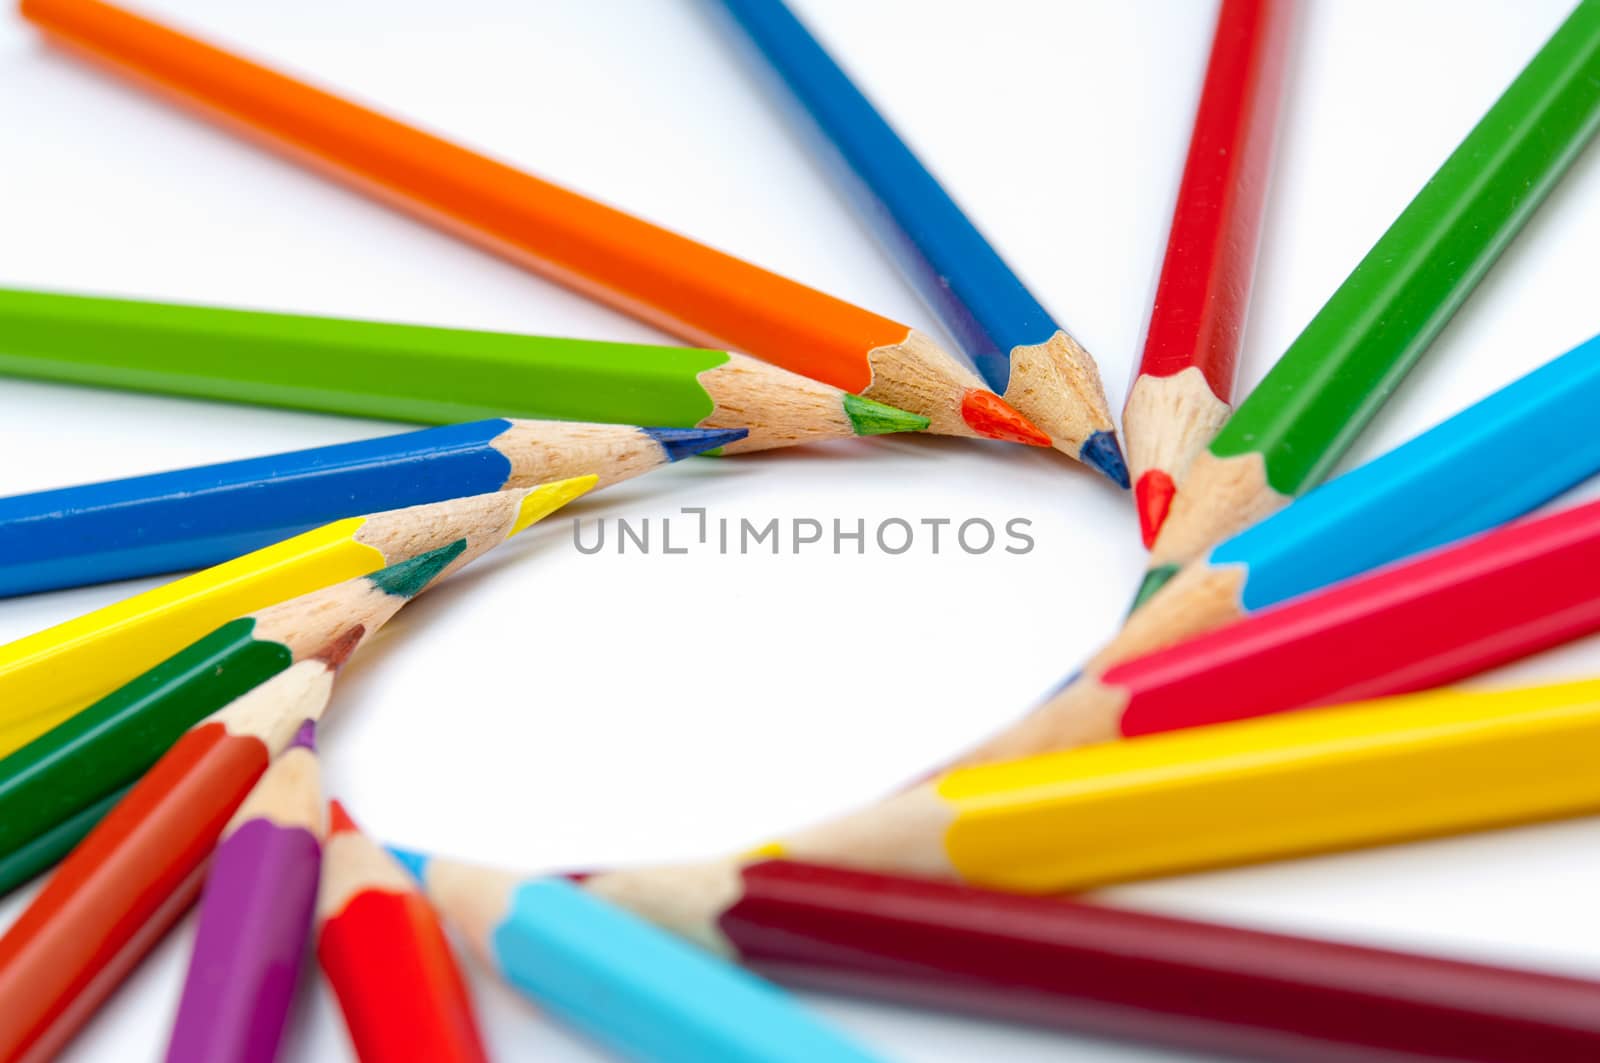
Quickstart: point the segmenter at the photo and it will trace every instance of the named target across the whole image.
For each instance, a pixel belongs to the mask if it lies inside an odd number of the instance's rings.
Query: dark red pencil
[[[1254,272],[1262,213],[1272,165],[1294,0],[1222,0],[1139,369],[1124,410],[1124,430],[1144,543],[1151,546],[1173,499],[1176,479],[1229,415],[1238,355]]]
[[[1477,1063],[1587,1063],[1600,1058],[1600,982],[1256,931],[1053,898],[1029,897],[921,879],[876,874],[783,860],[768,860],[738,868],[728,865],[602,873],[584,878],[585,887],[726,952],[764,973],[797,984],[1104,1035],[1159,1041],[1229,1057],[1322,1060],[1453,1060]]]

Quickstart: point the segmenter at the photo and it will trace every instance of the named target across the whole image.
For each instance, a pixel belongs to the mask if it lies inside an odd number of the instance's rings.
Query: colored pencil
[[[592,475],[532,488],[493,493],[341,520],[142,593],[0,647],[0,756],[6,755],[217,627],[273,604],[362,575],[465,538],[470,545],[463,558],[520,531],[590,489],[596,481]]]
[[[1031,897],[929,879],[894,876],[785,860],[768,860],[737,868],[728,864],[622,872],[589,877],[585,887],[785,983],[1006,1020],[1040,1024],[1076,1033],[1164,1042],[1219,1058],[1319,1058],[1449,1059],[1488,1063],[1587,1061],[1600,1057],[1600,982],[1247,929],[1054,898]]]
[[[594,897],[562,877],[525,879],[513,874],[395,850],[396,855],[422,882],[429,897],[503,978],[554,1016],[621,1057],[651,1063],[821,1063],[876,1059],[811,1017],[781,991],[658,930],[640,918]]]
[[[108,794],[0,858],[0,898],[31,881],[63,859],[126,795],[131,784]]]
[[[1011,748],[1060,749],[1079,744],[1417,690],[1464,678],[1600,629],[1600,501],[1510,525],[1286,602],[1220,629],[1116,665],[1097,678],[1079,681],[1011,731],[1006,745],[991,744],[986,755],[1000,758]]]
[[[337,519],[593,474],[602,486],[744,437],[744,430],[688,430],[494,419],[288,453],[0,498],[0,597],[209,567]]]
[[[468,992],[440,923],[406,871],[361,832],[338,802],[332,802],[329,811],[329,835],[324,845],[324,875],[318,900],[317,958],[338,1000],[357,1056],[365,1063],[488,1061]]]
[[[473,152],[123,10],[92,0],[23,0],[21,12],[50,37],[116,70],[179,96],[232,128],[244,127],[284,151],[516,262],[697,344],[741,351],[841,389],[931,418],[931,431],[1049,446],[1049,437],[982,385],[977,376],[922,333]]]
[[[1475,692],[1445,690],[1205,727],[951,771],[864,810],[784,838],[754,854],[960,879],[980,885],[1032,893],[1078,890],[1145,877],[1316,853],[1600,811],[1600,774],[1591,770],[1600,752],[1600,680],[1523,690]]]
[[[0,372],[16,376],[436,425],[501,416],[661,426],[682,429],[747,429],[750,435],[727,446],[729,454],[817,441],[927,429],[929,420],[735,353],[556,338],[94,297],[0,288]]]
[[[169,1063],[271,1063],[276,1058],[302,964],[317,897],[321,862],[322,810],[313,721],[305,721],[290,747],[270,765],[223,833],[208,870],[190,962],[166,1056]]]
[[[199,892],[207,858],[220,833],[277,753],[286,747],[303,719],[319,717],[331,693],[334,673],[358,640],[349,636],[324,650],[323,656],[298,663],[225,707],[174,745],[65,860],[0,939],[0,1062],[46,1059],[61,1050],[91,1014],[190,905]]]
[[[1053,445],[1126,489],[1129,480],[1097,368],[1090,354],[1050,315],[827,51],[781,0],[721,0],[728,17],[781,82],[835,165],[844,189],[858,198],[861,215],[877,227],[882,241],[925,302],[957,340],[989,386],[1052,438]]]
[[[1583,0],[1427,183],[1187,469],[1152,551],[1146,583],[1160,582],[1215,543],[1261,519],[1320,481],[1382,405],[1600,127],[1600,1]]]
[[[1012,758],[1056,748],[1039,744],[1046,735],[1065,738],[1076,699],[1110,667],[1237,621],[1262,610],[1370,570],[1489,529],[1526,514],[1600,471],[1600,441],[1593,430],[1593,413],[1600,404],[1600,336],[1577,347],[1378,459],[1316,488],[1278,512],[1215,547],[1161,587],[1127,619],[1122,630],[1087,662],[1080,673],[1022,722],[971,752],[962,762]]]
[[[0,761],[0,856],[6,856],[61,828],[112,791],[137,779],[192,727],[203,726],[207,716],[338,639],[368,637],[465,553],[464,539],[404,562],[233,621]],[[92,822],[79,824],[87,834]]]
[[[1139,366],[1122,415],[1143,541],[1149,548],[1165,519],[1181,472],[1210,442],[1228,416],[1253,281],[1263,211],[1271,178],[1295,0],[1222,0]]]

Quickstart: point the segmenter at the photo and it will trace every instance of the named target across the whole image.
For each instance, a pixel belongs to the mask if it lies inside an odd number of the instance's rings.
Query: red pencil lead
[[[1141,475],[1135,485],[1135,498],[1143,544],[1147,549],[1153,546],[1160,530],[1166,519],[1176,492],[1176,486],[1171,476],[1162,469],[1149,469]]]
[[[329,836],[345,832],[360,833],[360,829],[350,816],[341,802],[336,799],[331,799],[328,805],[329,816],[328,829]]]
[[[974,388],[966,392],[961,403],[962,420],[974,431],[988,438],[1042,447],[1051,447],[1052,439],[1029,420],[992,392]]]

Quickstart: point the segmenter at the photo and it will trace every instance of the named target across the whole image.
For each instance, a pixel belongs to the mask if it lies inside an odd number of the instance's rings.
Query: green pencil
[[[1169,517],[1156,540],[1136,606],[1209,547],[1277,510],[1324,478],[1600,127],[1600,0],[1583,0],[1534,57],[1368,253],[1184,474]]]
[[[734,453],[825,439],[924,430],[929,420],[737,354],[719,351],[541,337],[0,289],[0,374],[421,423],[443,424],[489,417],[528,417],[638,424],[675,428],[749,428],[749,437],[725,448]]]

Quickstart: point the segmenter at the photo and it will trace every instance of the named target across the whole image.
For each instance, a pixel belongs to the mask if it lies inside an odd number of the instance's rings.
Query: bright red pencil
[[[1058,899],[784,860],[744,865],[640,869],[587,876],[584,887],[781,981],[833,991],[863,993],[944,1011],[954,1008],[1004,1020],[1029,1022],[1080,1032],[1164,1042],[1229,1058],[1451,1060],[1485,1063],[1585,1063],[1600,1057],[1600,982],[1239,928]]]
[[[1139,369],[1124,410],[1124,428],[1144,543],[1151,546],[1175,494],[1175,482],[1191,459],[1208,444],[1229,413],[1237,361],[1253,278],[1263,209],[1272,167],[1294,0],[1222,0]]]
[[[1362,700],[1432,688],[1600,630],[1600,500],[1506,526],[1266,609],[1228,626],[1110,668],[1096,680],[1082,681],[1007,734],[1020,748],[1040,750],[1234,720],[1288,710]]]
[[[466,986],[438,920],[410,875],[359,830],[342,806],[335,800],[329,806],[329,836],[324,845],[323,883],[318,902],[317,958],[337,997],[356,1053],[364,1063],[488,1063]]]

